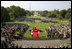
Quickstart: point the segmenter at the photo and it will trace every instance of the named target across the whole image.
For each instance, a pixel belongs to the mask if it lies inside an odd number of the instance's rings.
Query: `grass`
[[[43,31],[44,32],[40,32],[39,35],[40,38],[47,38],[45,31],[45,28],[49,29],[48,28],[48,26],[52,25],[63,24],[70,24],[69,20],[63,20],[55,19],[53,20],[58,22],[59,23],[55,23],[47,22],[49,23],[39,22],[28,22],[24,21],[18,22],[20,21],[10,22],[3,22],[6,24],[16,23],[17,24],[28,24],[29,25],[29,29],[23,34],[23,37],[28,38],[32,38],[31,34],[30,34],[29,30],[32,30],[33,27],[37,27],[38,29]],[[36,16],[30,16],[32,17],[28,16],[26,17],[31,18],[41,18],[42,19],[46,17]]]
[[[38,29],[44,31],[39,33],[39,38],[47,38],[45,31],[45,28],[49,29],[48,28],[48,26],[52,25],[65,24],[70,24],[71,27],[71,22],[68,20],[63,19],[65,20],[63,20],[55,19],[52,21],[57,21],[59,23],[55,23],[47,22],[49,23],[39,22],[28,22],[24,21],[18,22],[20,21],[12,22],[3,22],[6,24],[16,23],[17,24],[28,24],[29,26],[29,28],[23,35],[24,38],[32,38],[31,34],[30,34],[29,30],[32,30],[33,27],[37,27]],[[36,17],[33,16],[29,17],[28,15],[28,18],[41,18],[42,19],[46,17],[34,16]],[[71,36],[70,38],[70,42],[69,45],[70,43],[69,47],[71,48]],[[17,32],[16,31],[16,33],[17,33]],[[70,33],[71,35],[71,32]]]
[[[43,31],[44,32],[40,32],[39,35],[40,38],[46,38],[45,28],[49,29],[48,28],[48,26],[53,25],[62,24],[66,23],[65,24],[69,22],[68,20],[54,20],[59,22],[58,23],[54,23],[48,22],[49,23],[39,22],[28,22],[24,21],[20,22],[19,21],[13,22],[5,22],[5,24],[17,23],[18,24],[28,24],[29,26],[29,28],[26,32],[26,34],[25,32],[23,36],[26,38],[32,38],[31,34],[30,34],[29,30],[32,30],[33,27],[37,27],[38,29]]]
[[[35,16],[27,16],[27,18],[41,18],[42,19],[47,17]]]

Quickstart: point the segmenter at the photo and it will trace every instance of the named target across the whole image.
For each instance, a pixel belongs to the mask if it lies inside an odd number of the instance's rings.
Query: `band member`
[[[39,32],[37,28],[36,30],[36,27],[32,29],[31,34],[33,37],[33,38],[37,38],[38,36],[37,32],[38,34]]]

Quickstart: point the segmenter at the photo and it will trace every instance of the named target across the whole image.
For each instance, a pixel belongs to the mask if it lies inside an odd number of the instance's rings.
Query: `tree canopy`
[[[15,5],[8,7],[7,9],[11,18],[15,18],[23,16],[26,16],[26,12],[25,9],[18,7],[20,6],[13,6]]]
[[[8,11],[6,10],[7,9],[2,6],[1,9],[1,22],[6,22],[10,21],[10,17]]]
[[[5,8],[2,6],[1,7],[1,22],[6,22],[11,20],[15,18],[25,16],[25,17],[28,16],[34,15],[34,12],[36,11],[32,11],[26,10],[18,6],[13,6],[15,5]],[[67,19],[71,20],[71,8],[67,9],[68,10],[64,9],[60,10],[61,11],[54,9],[56,10],[50,11],[46,10],[42,11],[37,11],[39,15],[43,17],[54,18]]]

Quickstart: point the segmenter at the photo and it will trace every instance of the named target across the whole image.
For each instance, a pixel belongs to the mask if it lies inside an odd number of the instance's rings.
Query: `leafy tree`
[[[15,5],[8,7],[7,9],[11,18],[15,18],[23,16],[26,16],[26,12],[25,9],[18,7],[20,6],[13,6]]]
[[[71,13],[67,13],[65,16],[66,20],[67,19],[71,18]]]
[[[26,16],[30,16],[33,15],[34,11],[30,11],[26,10]]]
[[[2,6],[1,9],[1,22],[6,22],[10,21],[10,17],[8,11],[6,10],[7,9]]]
[[[46,16],[48,13],[48,11],[46,10],[44,11],[42,11],[41,16],[46,17]]]
[[[10,19],[15,18],[15,13],[11,10],[13,9],[11,9],[8,7],[6,8],[9,13]]]
[[[59,14],[58,13],[56,17],[60,19],[63,19],[61,15]]]
[[[67,12],[64,8],[63,10],[60,11],[60,14],[62,18],[65,18],[65,16]]]
[[[69,9],[68,8],[67,13],[65,16],[65,18],[71,20],[71,9]]]
[[[55,18],[56,16],[53,12],[52,13],[48,13],[47,16],[50,18]]]

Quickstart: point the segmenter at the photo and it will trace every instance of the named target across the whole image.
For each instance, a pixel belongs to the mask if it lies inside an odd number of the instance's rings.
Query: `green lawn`
[[[23,34],[23,37],[28,38],[32,38],[31,34],[30,34],[29,30],[32,30],[33,27],[37,27],[38,29],[43,31],[44,32],[40,32],[39,35],[40,38],[47,38],[45,31],[45,28],[49,29],[48,28],[48,26],[52,25],[63,24],[70,24],[70,25],[72,24],[68,21],[70,20],[63,20],[55,19],[53,20],[58,22],[59,23],[54,23],[48,22],[49,23],[40,22],[28,22],[24,21],[18,22],[20,21],[10,22],[3,22],[6,24],[16,23],[19,24],[28,24],[29,25],[29,29],[26,31],[27,32]],[[42,19],[47,17],[35,16],[26,16],[29,18],[41,18]]]
[[[70,24],[71,27],[71,22],[68,20],[63,20],[55,19],[53,20],[58,22],[59,23],[55,23],[47,22],[49,23],[39,22],[28,22],[24,21],[18,22],[20,21],[10,22],[3,22],[6,24],[16,23],[17,24],[28,24],[29,26],[28,30],[23,34],[23,37],[26,38],[32,38],[31,34],[30,34],[29,30],[32,30],[33,27],[37,27],[38,29],[43,31],[44,32],[40,32],[39,35],[40,38],[47,38],[45,31],[45,28],[49,29],[48,28],[48,26],[52,25],[65,24]],[[42,19],[46,17],[36,16],[37,17],[31,16],[32,17],[27,16],[29,18],[41,18]],[[69,45],[70,43],[70,48],[71,46],[71,40],[70,41]],[[70,36],[70,40],[71,38]],[[70,32],[70,34],[71,34],[71,33]]]
[[[29,28],[23,35],[24,38],[32,38],[32,37],[29,31],[30,30],[34,27],[37,27],[38,29],[43,31],[44,32],[40,32],[39,35],[40,38],[47,38],[45,31],[45,28],[49,29],[48,28],[48,26],[52,25],[65,24],[70,24],[71,27],[71,22],[68,20],[63,20],[55,19],[53,20],[58,22],[59,23],[54,23],[48,22],[49,23],[40,22],[28,22],[24,21],[18,22],[20,21],[12,22],[3,22],[6,24],[16,23],[19,24],[28,24],[29,26]],[[71,47],[71,36],[70,38],[70,42],[69,45],[70,43],[69,47]],[[45,17],[39,17],[41,16],[37,17],[37,18],[41,18],[41,19]],[[33,15],[32,17],[28,17],[30,18],[34,18]],[[36,17],[35,16],[35,18],[36,18]],[[71,34],[71,33],[70,32],[70,34]]]
[[[42,19],[47,17],[35,16],[27,16],[27,18],[41,18]]]
[[[23,37],[28,38],[32,38],[32,37],[29,31],[30,30],[34,27],[37,27],[38,29],[43,31],[44,32],[40,32],[39,35],[40,38],[46,38],[45,28],[49,29],[48,28],[48,26],[52,25],[63,24],[69,24],[69,21],[67,20],[60,20],[57,19],[53,21],[58,21],[58,23],[54,23],[48,22],[49,23],[39,22],[28,22],[24,21],[18,22],[20,21],[12,22],[3,22],[6,24],[14,23],[21,24],[28,24],[29,25],[29,29],[26,31],[27,32],[23,34]]]

